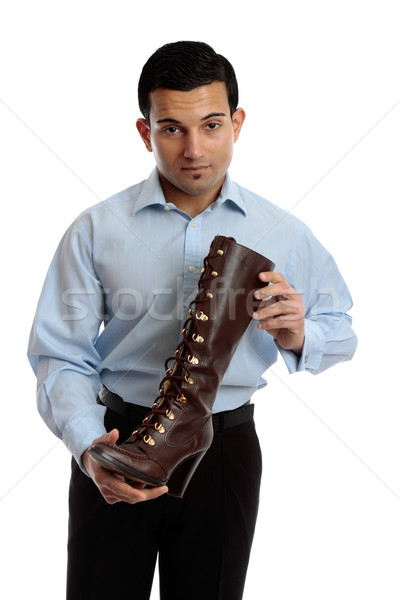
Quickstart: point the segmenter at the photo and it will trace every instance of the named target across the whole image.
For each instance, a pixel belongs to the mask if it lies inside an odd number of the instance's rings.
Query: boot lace
[[[199,361],[195,355],[194,344],[201,343],[205,341],[200,332],[199,322],[208,320],[209,316],[201,310],[205,301],[210,299],[214,296],[210,290],[210,284],[218,274],[213,260],[223,254],[223,250],[218,250],[213,254],[209,253],[204,259],[202,271],[199,281],[199,288],[196,297],[189,305],[188,315],[182,330],[183,337],[176,350],[175,355],[168,358],[165,362],[165,375],[160,384],[159,395],[155,400],[150,411],[143,420],[141,425],[132,432],[132,437],[129,441],[139,438],[143,439],[145,443],[152,445],[156,443],[150,433],[156,430],[160,433],[165,433],[165,429],[161,422],[161,417],[166,417],[173,421],[175,417],[172,408],[172,401],[186,403],[187,400],[181,389],[182,383],[194,384],[191,374],[192,366],[198,365]],[[174,366],[170,367],[170,362],[174,360]]]

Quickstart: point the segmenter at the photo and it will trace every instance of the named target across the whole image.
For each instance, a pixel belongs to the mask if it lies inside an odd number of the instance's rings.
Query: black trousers
[[[160,600],[240,600],[242,596],[258,510],[260,484],[262,467],[260,446],[253,421],[215,433],[213,442],[194,475],[182,499],[165,495],[157,499],[132,505],[122,502],[112,505],[107,504],[91,479],[84,475],[73,458],[70,488],[67,587],[67,600],[105,600],[124,594],[126,600],[149,600],[157,556],[159,560]],[[105,418],[106,429],[119,428],[121,440],[126,439],[137,422],[131,423],[108,409]]]

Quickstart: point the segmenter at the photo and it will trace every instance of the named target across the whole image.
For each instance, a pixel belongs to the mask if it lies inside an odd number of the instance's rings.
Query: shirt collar
[[[217,199],[216,204],[218,206],[227,202],[233,206],[237,207],[246,217],[247,211],[246,203],[240,192],[240,188],[231,178],[228,171],[223,185],[221,191],[219,198]]]
[[[157,168],[154,168],[149,177],[144,181],[142,189],[138,197],[133,210],[134,215],[142,209],[152,205],[166,205],[164,195],[159,180]]]
[[[144,183],[141,191],[133,210],[134,215],[141,210],[152,205],[157,205],[166,206],[167,204],[160,184],[157,167],[155,167],[148,178]],[[245,200],[241,197],[239,186],[233,182],[228,172],[217,201],[206,210],[212,210],[226,202],[236,207],[246,216],[247,212]]]

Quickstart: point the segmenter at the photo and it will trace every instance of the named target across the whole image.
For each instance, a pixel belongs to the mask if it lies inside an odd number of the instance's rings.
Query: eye
[[[212,131],[216,130],[217,129],[221,126],[220,124],[215,122],[211,122],[206,125],[206,128]]]
[[[180,130],[175,126],[169,126],[163,130],[164,132],[165,133],[169,135],[176,135]]]

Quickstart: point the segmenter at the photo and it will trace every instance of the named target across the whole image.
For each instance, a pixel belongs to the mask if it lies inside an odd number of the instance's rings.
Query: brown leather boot
[[[159,393],[151,410],[130,437],[120,445],[97,443],[89,451],[91,457],[102,466],[124,476],[128,480],[136,480],[151,486],[168,485],[170,495],[182,497],[190,479],[213,439],[212,408],[220,383],[242,336],[250,323],[252,313],[260,303],[253,298],[254,291],[260,287],[258,276],[260,272],[273,270],[275,265],[263,256],[235,242],[233,238],[216,236],[205,259],[197,295],[190,305],[188,318],[184,324],[183,337],[173,357],[165,362],[166,375],[161,382]],[[173,368],[169,368],[170,361],[174,361]]]

